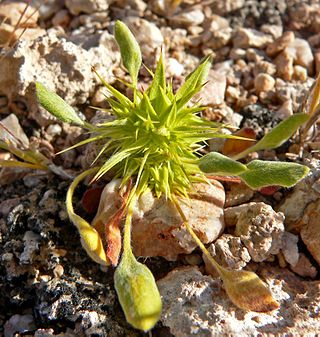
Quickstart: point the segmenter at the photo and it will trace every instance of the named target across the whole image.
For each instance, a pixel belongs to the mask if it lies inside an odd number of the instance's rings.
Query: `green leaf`
[[[156,100],[160,95],[161,97],[161,89],[165,90],[166,88],[166,82],[165,69],[163,52],[162,50],[157,64],[157,65],[153,80],[147,91],[151,101]]]
[[[78,115],[73,108],[64,101],[60,96],[44,87],[40,82],[36,82],[36,93],[39,101],[42,106],[49,112],[60,120],[64,122],[71,123],[82,126],[85,124],[84,122]]]
[[[209,55],[202,60],[198,67],[187,76],[185,82],[177,92],[176,95],[176,100],[178,101],[182,98],[189,95],[190,92],[204,84],[208,75],[209,71],[211,67],[212,60],[212,56],[210,55]]]
[[[309,115],[301,113],[297,114],[294,114],[287,119],[281,122],[268,133],[257,143],[253,146],[249,148],[237,155],[232,158],[236,160],[241,158],[254,151],[258,151],[266,149],[271,149],[276,148],[283,144],[287,140],[291,137],[298,128],[309,119]]]
[[[300,180],[308,174],[309,168],[300,164],[283,162],[274,162],[268,161],[254,160],[247,165],[247,170],[238,176],[251,188],[256,189],[272,185],[279,185],[285,187],[290,187],[296,184]]]
[[[247,170],[246,166],[219,153],[215,152],[211,152],[203,157],[199,160],[199,167],[202,171],[206,173],[210,173],[218,175],[238,175]]]
[[[115,33],[114,31],[115,38],[120,48],[121,55],[123,63],[125,67],[128,71],[131,77],[133,84],[136,85],[138,76],[139,70],[141,66],[142,60],[140,48],[134,36],[127,26],[121,21],[117,20],[115,24]]]

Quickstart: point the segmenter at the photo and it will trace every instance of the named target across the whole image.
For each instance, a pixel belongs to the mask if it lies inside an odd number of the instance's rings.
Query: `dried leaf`
[[[255,144],[255,142],[248,140],[241,140],[234,138],[227,138],[225,142],[222,151],[223,154],[229,156],[233,156],[242,152]],[[251,128],[246,127],[239,130],[232,135],[237,136],[238,136],[254,140],[256,139],[256,135],[255,131]]]
[[[258,312],[268,312],[276,309],[279,307],[279,303],[274,299],[271,292],[267,286],[255,273],[243,270],[239,270],[231,271],[224,269],[222,273],[224,287],[228,295],[234,304],[235,304],[240,308],[246,310]]]
[[[83,207],[88,214],[93,214],[97,211],[99,204],[99,203],[103,188],[101,187],[94,187],[85,191],[85,192],[81,200],[82,207]]]
[[[75,189],[82,179],[83,179],[87,176],[97,171],[97,168],[92,168],[82,173],[74,179],[69,188],[67,192],[66,201],[66,206],[69,217],[78,230],[81,238],[81,243],[83,247],[91,258],[91,259],[100,264],[105,266],[110,265],[110,263],[106,255],[101,238],[98,231],[82,218],[76,214],[74,212],[72,201],[73,194]]]

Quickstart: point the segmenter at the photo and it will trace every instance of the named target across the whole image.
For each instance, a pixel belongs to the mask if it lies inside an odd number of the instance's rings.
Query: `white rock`
[[[236,226],[235,235],[239,236],[247,248],[254,262],[261,262],[267,259],[272,254],[278,254],[280,249],[282,248],[282,238],[284,231],[284,217],[283,213],[278,213],[273,210],[271,206],[270,206],[261,202],[259,203],[251,203],[244,213],[243,211],[239,217]]]
[[[299,258],[299,252],[297,242],[298,244],[298,236],[288,232],[284,232],[282,238],[282,247],[281,249],[285,259],[293,268],[298,262]]]
[[[22,96],[25,101],[30,112],[30,117],[34,118],[41,126],[45,126],[49,124],[49,119],[55,119],[43,109],[39,107],[36,97],[34,83],[38,81],[44,84],[48,89],[58,93],[71,105],[83,104],[94,91],[97,79],[91,70],[91,66],[95,66],[100,74],[104,77],[106,81],[110,81],[110,77],[114,64],[114,54],[110,53],[106,47],[93,47],[88,51],[64,39],[60,39],[53,35],[48,35],[31,42],[27,41],[20,42],[15,49],[2,60],[0,64],[0,92],[8,96],[9,100],[13,100],[18,96]]]
[[[185,11],[176,15],[171,18],[171,21],[175,24],[179,24],[186,27],[191,26],[196,26],[202,24],[205,18],[204,14],[202,10],[197,8],[189,11]]]
[[[234,47],[239,48],[243,48],[254,47],[262,49],[268,44],[273,41],[271,36],[251,28],[238,28],[232,40],[233,42]]]
[[[166,75],[169,77],[174,77],[172,76],[180,77],[184,72],[184,66],[180,63],[174,58],[168,58],[166,66]]]
[[[291,99],[287,99],[276,112],[275,115],[282,120],[284,120],[288,118],[292,115],[293,115],[293,106],[292,101]]]
[[[225,1],[217,0],[213,0],[211,3],[212,8],[214,8],[214,12],[218,14],[223,15],[233,11],[235,11],[243,7],[245,3],[245,0],[223,0]]]
[[[235,307],[222,289],[221,284],[217,279],[202,275],[197,267],[184,267],[172,271],[165,277],[157,282],[163,301],[163,307],[161,321],[164,326],[169,327],[171,333],[176,337],[209,337],[232,336],[242,337],[253,336],[284,336],[289,334],[295,336],[314,336],[315,331],[320,331],[320,322],[317,314],[320,310],[320,281],[302,281],[291,272],[285,269],[275,268],[264,269],[262,277],[267,282],[276,300],[280,302],[280,308],[271,312],[265,313],[247,312]]]
[[[290,56],[291,55],[294,60],[294,64],[302,66],[305,67],[308,71],[309,74],[312,73],[314,57],[310,46],[308,42],[308,41],[298,38],[297,38],[287,46],[286,50]]]
[[[65,0],[65,5],[73,15],[77,15],[81,13],[86,13],[91,14],[95,12],[99,12],[107,10],[112,0]]]
[[[285,219],[286,228],[291,231],[294,230],[300,233],[300,229],[306,225],[308,220],[308,219],[303,217],[306,212],[306,209],[309,204],[319,199],[320,197],[320,192],[316,189],[319,183],[320,173],[320,166],[311,170],[307,177],[302,180],[294,187],[292,192],[286,197],[283,203],[279,208],[279,211],[284,213]]]
[[[142,54],[146,62],[150,56],[154,54],[157,48],[161,47],[164,41],[162,34],[159,28],[153,23],[141,18],[135,17],[128,17],[123,20],[133,32],[140,46]]]
[[[29,146],[29,140],[27,136],[21,126],[18,119],[15,114],[11,114],[5,118],[1,120],[0,129],[0,139],[3,140],[8,140],[12,143],[19,147],[23,147],[27,149]],[[1,127],[1,123],[5,127],[5,128]]]
[[[21,254],[19,258],[21,264],[27,264],[31,263],[33,259],[33,255],[34,255],[37,250],[38,252],[39,247],[40,235],[37,234],[31,231],[26,231],[23,238],[24,244],[24,250]]]
[[[224,103],[225,93],[226,89],[227,79],[226,75],[221,72],[210,69],[206,84],[203,88],[200,93],[193,97],[193,101],[197,102],[200,98],[202,104],[205,106],[212,106],[219,105]]]

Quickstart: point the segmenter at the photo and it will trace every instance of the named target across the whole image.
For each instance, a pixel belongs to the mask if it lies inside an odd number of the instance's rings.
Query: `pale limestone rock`
[[[288,118],[292,115],[293,115],[293,108],[292,99],[289,99],[285,101],[281,106],[275,113],[276,117],[281,118],[279,119],[284,120]]]
[[[300,232],[301,228],[306,226],[311,219],[306,211],[307,206],[311,203],[316,202],[320,197],[320,192],[319,188],[320,184],[319,180],[320,178],[320,166],[312,169],[309,174],[294,187],[292,192],[285,199],[283,203],[279,208],[279,211],[284,213],[285,217],[285,224],[288,231]],[[312,212],[312,206],[310,210]]]
[[[10,115],[0,121],[0,139],[3,140],[7,140],[11,143],[20,148],[22,147],[23,148],[28,149],[29,145],[29,140],[27,136],[22,128],[16,115],[14,114],[10,114]]]
[[[134,252],[137,256],[161,256],[169,260],[175,260],[179,254],[187,254],[192,252],[197,246],[187,231],[180,216],[172,203],[166,200],[164,196],[157,200],[150,191],[142,195],[134,208],[132,224],[132,244]],[[224,192],[222,185],[216,181],[212,181],[212,185],[204,184],[198,184],[194,185],[195,190],[190,192],[190,201],[180,198],[180,205],[193,229],[199,237],[205,243],[210,243],[220,235],[224,228],[223,214]],[[118,190],[121,181],[118,179],[110,182],[104,189],[100,199],[100,203],[96,217],[92,223],[94,225],[97,218],[102,215],[105,223],[117,209],[121,203]]]
[[[284,232],[282,238],[282,245],[281,249],[285,259],[293,268],[298,262],[299,258],[298,244],[297,246],[298,240],[298,236],[288,232]]]
[[[200,99],[202,105],[207,106],[213,106],[223,104],[225,95],[227,80],[226,75],[218,71],[210,70],[207,79],[207,83],[203,88],[200,93],[193,97],[193,101],[196,102]]]
[[[263,61],[258,61],[255,65],[253,71],[254,76],[256,76],[261,73],[265,73],[271,75],[275,75],[276,71],[276,67],[273,63],[266,61],[261,60]]]
[[[212,48],[210,49],[216,50],[228,45],[231,40],[232,34],[232,28],[228,27],[220,30],[216,30],[211,32],[210,31],[204,32],[203,38],[203,42],[207,48]]]
[[[284,231],[284,217],[283,213],[277,213],[268,205],[261,202],[259,203],[253,203],[245,210],[247,211],[241,213],[238,219],[236,226],[235,235],[239,236],[247,248],[253,261],[258,262],[262,262],[272,255],[278,254],[282,246],[282,238]]]
[[[245,184],[241,182],[241,183],[234,184],[230,184],[230,188],[227,190],[226,195],[226,201],[225,206],[228,207],[239,205],[243,204],[247,202],[253,197],[254,193],[254,191],[249,187]]]
[[[275,84],[275,80],[271,75],[264,73],[260,73],[255,77],[254,81],[254,85],[256,93],[258,94],[262,92],[269,91],[273,90]]]
[[[68,104],[73,105],[84,104],[93,92],[98,81],[96,76],[91,70],[91,66],[95,66],[97,70],[105,80],[109,82],[112,70],[115,65],[115,59],[117,54],[111,52],[103,46],[96,46],[86,50],[78,46],[73,43],[57,37],[53,34],[47,36],[41,37],[34,41],[21,41],[14,50],[4,57],[0,64],[0,92],[8,97],[10,101],[14,100],[18,97],[22,97],[27,106],[31,118],[33,118],[42,126],[48,125],[54,118],[43,109],[39,107],[35,91],[35,82],[38,81],[45,85],[48,89],[54,91],[65,99]]]
[[[266,52],[269,56],[273,57],[282,51],[289,45],[294,41],[295,37],[294,33],[291,31],[286,31],[281,37],[277,38],[274,42],[270,43],[267,47]]]
[[[154,55],[156,49],[160,47],[164,42],[162,34],[160,30],[154,23],[138,17],[131,17],[123,18],[123,22],[127,24],[132,31],[136,38],[140,46],[143,57],[146,61],[150,59],[150,55]]]
[[[294,68],[293,79],[303,82],[305,82],[307,79],[308,78],[307,69],[301,66],[297,65],[295,65]]]
[[[197,267],[184,267],[172,271],[165,277],[157,282],[163,301],[163,309],[161,319],[163,325],[170,328],[170,332],[176,337],[209,337],[232,336],[242,337],[253,336],[271,336],[275,335],[314,336],[315,331],[320,331],[320,322],[318,316],[320,309],[320,281],[303,281],[288,270],[274,267],[268,267],[261,272],[262,279],[266,281],[272,292],[275,299],[281,303],[279,309],[266,313],[247,312],[237,308],[231,303],[218,280],[201,274]]]
[[[24,244],[24,249],[19,258],[20,263],[23,264],[29,264],[33,262],[33,258],[36,253],[39,249],[40,239],[41,239],[40,235],[35,233],[32,231],[26,231],[23,238]]]
[[[276,57],[275,62],[277,70],[277,76],[289,82],[292,78],[293,72],[293,65],[294,59],[291,53],[290,53],[286,50],[284,50]]]
[[[313,70],[313,65],[314,57],[310,46],[308,42],[308,41],[298,38],[297,38],[289,44],[286,48],[286,50],[290,56],[294,59],[294,63],[303,67],[307,69],[309,74],[312,74]]]
[[[239,270],[245,267],[247,263],[251,260],[251,258],[247,249],[242,243],[239,237],[234,236],[229,234],[223,234],[222,236],[209,246],[208,250],[210,253],[219,264],[232,270],[236,269]],[[208,259],[204,253],[203,255],[203,259],[205,263],[206,269],[207,272],[212,275],[218,276],[217,272]]]
[[[180,63],[174,58],[168,58],[167,62],[166,63],[166,75],[169,77],[174,77],[172,76],[178,77],[182,76],[182,75],[184,72],[184,66]]]
[[[302,239],[306,246],[308,250],[320,266],[320,198],[314,202],[310,203],[306,208],[304,212],[302,220],[305,224],[300,233]]]
[[[298,262],[293,266],[291,266],[291,270],[297,274],[303,277],[309,277],[314,279],[317,275],[317,269],[312,264],[305,254],[301,253],[300,252]]]
[[[188,11],[184,11],[178,14],[173,16],[170,20],[173,24],[174,25],[178,25],[183,27],[196,26],[202,24],[205,18],[203,11],[203,10],[196,8],[195,9]]]
[[[110,3],[112,3],[112,0],[65,0],[65,5],[73,15],[77,15],[81,13],[85,13],[90,14],[97,12],[106,11],[109,7]]]
[[[272,42],[272,38],[271,36],[251,28],[238,28],[234,35],[232,40],[233,42],[234,47],[243,48],[253,47],[257,48],[262,49],[271,42]]]
[[[16,1],[3,1],[3,3],[0,3],[0,23],[6,18],[5,22],[14,27],[19,23],[20,28],[33,28],[37,27],[37,22],[39,18],[39,12],[34,10],[36,9],[32,6],[28,6],[25,12],[26,5],[24,2]],[[21,15],[25,10],[24,18],[30,18],[27,20],[20,20]]]
[[[214,8],[214,13],[218,14],[223,16],[224,15],[230,12],[235,11],[243,7],[245,3],[245,0],[227,0],[223,1],[219,0],[213,0],[211,3],[212,8]]]
[[[175,260],[179,254],[187,254],[192,252],[197,246],[194,242],[184,226],[181,218],[172,204],[166,201],[164,197],[157,199],[150,193],[146,193],[139,201],[135,208],[133,219],[132,243],[135,254],[139,256],[161,256],[169,260]],[[180,204],[190,224],[195,232],[203,243],[209,243],[218,238],[224,228],[223,214],[224,192],[222,185],[218,181],[213,181],[212,186],[205,184],[195,184],[196,192],[191,192],[190,197],[190,202],[180,199]]]

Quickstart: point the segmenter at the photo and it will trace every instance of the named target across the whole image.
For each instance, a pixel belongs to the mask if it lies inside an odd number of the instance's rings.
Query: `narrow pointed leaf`
[[[118,20],[115,24],[115,30],[114,35],[117,42],[120,48],[121,56],[124,65],[128,71],[131,77],[133,84],[136,85],[138,76],[139,70],[141,66],[142,60],[140,48],[134,36],[128,27],[122,22]]]
[[[280,123],[275,127],[261,139],[258,143],[237,155],[232,158],[235,159],[239,159],[254,151],[258,151],[266,149],[272,149],[276,148],[280,146],[294,134],[298,128],[308,120],[310,116],[306,114],[300,113],[299,114],[295,114]]]
[[[165,69],[163,51],[162,51],[159,58],[153,80],[151,84],[148,89],[148,93],[151,101],[158,98],[161,94],[160,90],[162,89],[165,90],[166,86],[166,82]]]
[[[55,93],[47,89],[40,83],[36,81],[36,91],[38,99],[41,105],[49,112],[60,120],[64,122],[71,123],[82,126],[85,124],[84,122],[78,115],[73,108],[69,105],[59,96]]]
[[[177,101],[178,101],[183,97],[187,95],[196,88],[204,84],[208,75],[211,65],[212,59],[211,54],[203,59],[197,68],[186,77],[186,80],[177,93],[176,96]]]
[[[274,162],[268,161],[254,160],[247,165],[247,170],[238,176],[251,188],[256,189],[272,185],[279,185],[285,187],[290,187],[296,184],[300,180],[308,174],[309,168],[300,164],[283,162]]]

